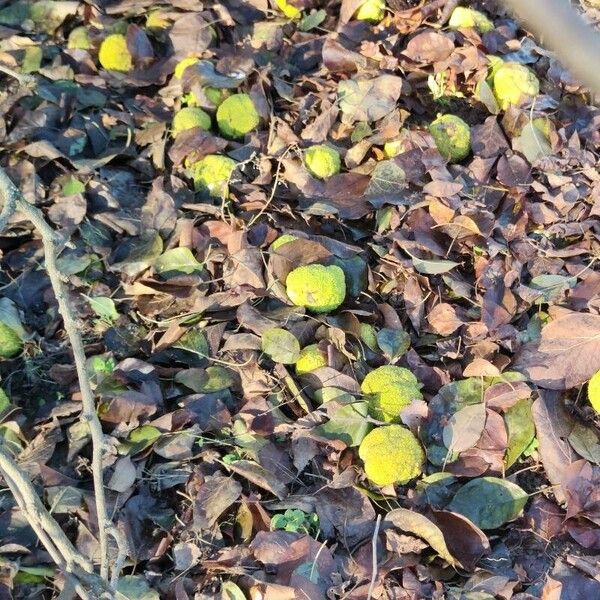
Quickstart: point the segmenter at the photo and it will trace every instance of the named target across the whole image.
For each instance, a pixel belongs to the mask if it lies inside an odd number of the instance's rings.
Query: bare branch
[[[536,36],[542,45],[555,52],[557,56],[579,81],[595,93],[600,93],[600,70],[598,66],[598,57],[600,57],[600,34],[588,24],[584,20],[567,0],[503,0],[514,13]]]
[[[78,324],[70,305],[67,295],[67,291],[56,263],[62,241],[61,237],[49,226],[40,210],[27,201],[2,168],[0,168],[0,195],[4,200],[4,207],[0,216],[8,214],[16,208],[28,218],[41,235],[45,256],[45,266],[52,285],[67,336],[71,344],[82,397],[82,420],[89,425],[92,443],[92,471],[95,494],[95,500],[99,531],[100,557],[100,576],[108,582],[108,533],[112,523],[107,513],[103,476],[103,467],[102,463],[104,444],[104,435],[96,410],[94,397],[86,370],[86,358]]]

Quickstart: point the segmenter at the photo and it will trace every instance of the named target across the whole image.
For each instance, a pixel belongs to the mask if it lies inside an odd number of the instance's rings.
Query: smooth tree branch
[[[78,324],[67,296],[67,291],[57,264],[57,258],[63,241],[56,231],[51,228],[38,208],[28,202],[3,169],[0,167],[0,196],[4,201],[3,208],[0,214],[0,224],[7,222],[17,209],[34,225],[41,237],[45,256],[45,265],[58,305],[59,312],[63,319],[65,331],[71,345],[82,398],[82,410],[81,419],[88,424],[92,443],[92,470],[99,534],[100,556],[100,574],[103,580],[108,581],[108,535],[113,521],[108,517],[103,478],[103,466],[104,436],[101,424],[96,412],[94,396],[86,370],[86,358]]]

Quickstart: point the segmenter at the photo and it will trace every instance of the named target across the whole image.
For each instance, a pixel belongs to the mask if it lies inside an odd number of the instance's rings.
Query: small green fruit
[[[429,125],[429,130],[435,141],[437,147],[441,155],[450,162],[458,162],[466,157],[471,152],[471,139],[470,128],[467,123],[455,115],[447,114],[439,117]]]
[[[510,105],[520,105],[525,99],[538,95],[540,90],[539,85],[539,81],[535,74],[527,67],[518,63],[511,62],[505,63],[496,70],[493,79],[493,83],[494,93],[499,106],[502,110],[506,110]]]
[[[67,47],[70,49],[76,49],[89,50],[92,46],[87,28],[83,26],[81,26],[73,29],[69,35],[67,43]]]
[[[240,138],[248,133],[258,127],[260,120],[257,110],[250,96],[246,94],[241,93],[232,95],[223,101],[218,107],[216,116],[219,129],[223,135],[229,138]]]
[[[305,165],[312,175],[322,179],[326,179],[340,172],[341,162],[339,153],[332,147],[323,144],[313,146],[307,149],[305,153],[304,160]]]
[[[11,358],[20,353],[22,348],[22,341],[18,334],[14,330],[4,323],[0,321],[0,358]]]
[[[373,23],[377,23],[383,19],[385,15],[386,4],[385,0],[365,0],[365,2],[359,7],[354,16],[358,20],[368,21]]]
[[[369,480],[380,487],[392,484],[404,484],[421,474],[425,456],[423,449],[419,441],[411,431],[399,425],[389,425],[376,428],[367,434],[361,443],[359,449],[359,455],[365,466],[365,472]]]
[[[336,265],[326,266],[315,264],[299,267],[289,273],[286,280],[287,294],[292,303],[298,306],[302,306],[316,313],[325,313],[336,309],[343,303],[346,293],[345,279],[343,270]]]
[[[369,405],[369,413],[372,417],[385,422],[399,422],[401,411],[409,405],[415,399],[419,400],[423,398],[418,381],[411,371],[405,368],[392,365],[384,365],[368,373],[361,385],[361,389],[365,395]]]
[[[131,70],[133,66],[133,60],[127,46],[126,37],[121,34],[112,34],[104,39],[100,47],[98,56],[101,66],[107,70],[119,72],[127,72]]]
[[[295,364],[296,374],[301,375],[310,372],[328,365],[327,356],[316,343],[311,345],[307,346],[301,350],[299,357]]]
[[[451,29],[476,28],[482,33],[486,33],[491,31],[495,28],[493,22],[483,13],[474,9],[459,6],[454,9],[449,20],[448,24]]]
[[[197,127],[206,130],[210,130],[211,126],[211,119],[210,115],[201,109],[196,107],[186,107],[179,110],[174,116],[172,123],[173,137],[175,137],[181,132]]]
[[[203,191],[208,192],[210,196],[222,198],[228,196],[228,184],[230,177],[237,165],[236,162],[228,157],[220,155],[208,155],[190,166],[190,171],[197,191]]]
[[[273,241],[270,247],[270,251],[274,251],[285,244],[293,241],[298,239],[297,237],[291,234],[283,234]]]

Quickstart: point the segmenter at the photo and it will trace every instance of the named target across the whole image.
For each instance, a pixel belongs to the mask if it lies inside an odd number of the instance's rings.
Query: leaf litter
[[[124,598],[312,598],[591,598],[599,595],[600,515],[598,511],[600,420],[587,400],[586,384],[600,368],[600,276],[598,272],[600,185],[596,147],[600,141],[599,111],[572,77],[507,14],[486,8],[495,30],[446,26],[445,3],[394,0],[373,20],[359,18],[362,0],[329,3],[300,0],[149,3],[129,0],[103,6],[80,2],[16,2],[0,8],[0,61],[8,68],[35,76],[35,88],[1,77],[2,166],[68,242],[58,258],[84,335],[90,377],[106,438],[105,483],[109,509],[131,548],[117,592]],[[92,507],[89,434],[77,419],[81,399],[72,359],[45,272],[40,241],[17,213],[0,237],[1,432],[5,446],[33,479],[77,549],[93,558],[97,550],[97,522]],[[383,365],[408,368],[417,378],[423,398],[411,398],[395,419],[425,450],[420,476],[380,488],[366,477],[358,449],[370,431],[391,425],[375,417],[360,384],[368,373]],[[3,563],[2,598],[54,597],[64,582],[5,489],[0,512]],[[345,301],[337,308],[321,312],[290,301],[285,279],[296,268],[318,264],[344,271]],[[504,106],[493,82],[494,59],[528,66],[540,82],[540,93]],[[428,127],[441,114],[454,114],[470,125],[470,154],[457,162],[446,161]],[[246,94],[257,115],[253,126],[234,136],[222,103]],[[132,64],[122,71],[99,64],[99,48],[109,34],[123,35]],[[205,112],[211,127],[194,126],[173,136],[173,115],[185,106]],[[305,151],[318,143],[328,146],[327,178],[306,169]],[[232,161],[221,179],[197,165],[215,155]],[[309,370],[295,369],[305,347],[314,346]]]

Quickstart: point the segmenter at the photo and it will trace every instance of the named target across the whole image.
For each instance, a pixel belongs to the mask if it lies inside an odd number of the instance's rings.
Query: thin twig
[[[109,533],[117,543],[118,554],[113,564],[111,572],[110,583],[111,587],[115,588],[128,555],[129,555],[129,550],[126,537],[125,537],[124,533],[113,524],[109,529]]]
[[[101,424],[96,412],[94,396],[86,370],[86,357],[78,324],[67,296],[67,291],[57,264],[57,258],[60,251],[59,245],[62,241],[61,237],[49,226],[40,210],[26,200],[21,192],[7,175],[0,167],[0,195],[6,204],[12,204],[30,220],[41,236],[45,255],[45,265],[58,305],[59,311],[63,319],[64,328],[71,345],[79,382],[82,400],[82,421],[87,423],[90,430],[92,445],[92,469],[99,534],[100,556],[100,574],[103,580],[108,581],[108,529],[113,525],[107,513],[106,501],[103,478],[103,467],[102,462],[104,446],[104,436]],[[8,209],[1,212],[7,213]]]
[[[34,76],[19,73],[8,67],[0,63],[0,72],[4,73],[14,78],[23,86],[29,86],[35,84],[36,80]]]
[[[372,539],[372,572],[371,579],[368,591],[367,600],[371,600],[372,596],[375,586],[377,578],[378,568],[377,547],[378,537],[381,521],[381,516],[382,515],[378,514]]]

